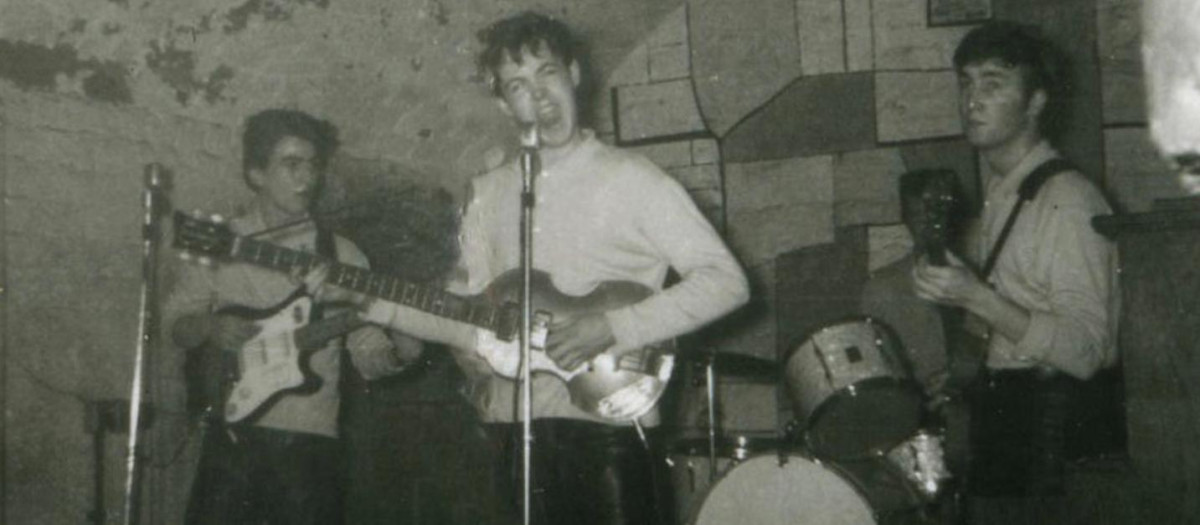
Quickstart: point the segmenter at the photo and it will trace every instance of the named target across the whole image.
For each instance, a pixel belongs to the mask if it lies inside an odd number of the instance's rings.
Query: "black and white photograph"
[[[0,525],[1187,525],[1200,521],[1200,212],[1200,2],[1193,0],[0,0],[0,510]]]

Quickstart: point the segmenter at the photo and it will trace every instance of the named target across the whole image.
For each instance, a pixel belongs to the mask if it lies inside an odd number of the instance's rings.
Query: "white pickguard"
[[[616,420],[625,420],[637,418],[649,411],[661,395],[673,369],[673,355],[664,355],[656,375],[648,375],[632,384],[610,393],[597,401],[596,412],[603,417]],[[534,324],[531,331],[530,372],[550,373],[568,383],[577,376],[586,372],[618,373],[618,358],[606,351],[596,356],[589,362],[569,371],[558,366],[544,350],[549,328],[549,317],[540,317]],[[502,341],[489,331],[479,330],[478,335],[478,352],[496,373],[509,379],[518,379],[520,374],[521,353],[519,341]]]
[[[294,339],[294,332],[307,324],[312,308],[312,300],[307,297],[301,297],[273,316],[256,322],[262,330],[238,350],[238,365],[240,377],[233,385],[225,405],[225,419],[229,422],[237,422],[246,417],[278,391],[299,386],[304,383],[305,377],[300,367],[301,352]]]

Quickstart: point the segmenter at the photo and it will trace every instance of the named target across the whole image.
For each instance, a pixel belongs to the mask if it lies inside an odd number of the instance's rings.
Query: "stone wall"
[[[680,150],[697,136],[709,135],[715,142],[723,191],[721,223],[730,244],[750,274],[755,293],[749,308],[704,336],[703,345],[773,360],[789,343],[784,336],[816,321],[793,303],[819,283],[830,300],[856,296],[858,282],[847,280],[845,289],[827,289],[820,276],[781,275],[802,267],[779,259],[832,243],[865,241],[864,268],[844,268],[846,275],[859,275],[884,266],[904,253],[911,242],[899,221],[896,177],[909,170],[939,167],[955,169],[963,183],[972,208],[977,208],[981,189],[975,154],[961,138],[951,57],[957,43],[973,24],[930,25],[926,2],[886,0],[867,3],[844,0],[762,0],[749,7],[714,1],[691,1],[667,18],[655,34],[634,50],[608,79],[616,143]],[[1147,139],[1141,89],[1138,2],[1131,0],[1077,0],[1049,3],[1020,0],[991,1],[992,17],[1037,23],[1071,55],[1074,90],[1071,125],[1060,147],[1109,193],[1120,210],[1148,210],[1155,199],[1180,194]],[[676,47],[681,40],[688,49],[690,75],[683,79]],[[775,402],[769,395],[732,401],[744,405]],[[830,257],[844,250],[817,250],[815,257]],[[656,71],[652,57],[672,57]],[[837,235],[863,228],[866,235]],[[750,427],[775,424],[766,419]],[[690,79],[691,95],[683,84]]]

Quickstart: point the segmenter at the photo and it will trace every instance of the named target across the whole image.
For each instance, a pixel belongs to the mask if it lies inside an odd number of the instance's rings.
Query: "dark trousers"
[[[669,525],[671,518],[670,488],[660,443],[655,429],[646,429],[648,445],[642,442],[635,429],[567,419],[542,419],[534,421],[534,442],[532,452],[531,522],[540,525]],[[506,506],[512,520],[520,521],[524,490],[521,455],[524,447],[521,424],[493,424],[486,427],[500,463],[497,469],[499,494],[512,503]]]
[[[1119,371],[1109,369],[1084,382],[1060,373],[1048,374],[1033,370],[1009,371],[990,371],[969,392],[971,453],[968,490],[972,495],[988,497],[1053,496],[1062,494],[1065,463],[1106,455],[1123,453],[1125,445],[1124,414]]]
[[[203,448],[186,515],[187,525],[337,525],[342,523],[344,479],[341,446],[337,440],[329,437],[255,427],[212,424],[206,431]],[[227,428],[232,428],[233,438]]]

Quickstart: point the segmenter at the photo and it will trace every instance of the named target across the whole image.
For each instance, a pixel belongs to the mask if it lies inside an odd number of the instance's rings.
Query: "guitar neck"
[[[231,258],[268,268],[288,272],[296,270],[308,272],[319,264],[327,264],[329,268],[327,283],[366,295],[406,306],[441,317],[496,331],[503,323],[501,308],[481,301],[472,301],[432,286],[417,283],[393,276],[378,273],[359,267],[329,260],[314,254],[282,247],[263,241],[239,237],[233,245]]]
[[[933,247],[930,247],[926,252],[927,257],[929,262],[932,266],[943,267],[948,265],[948,260],[946,256],[945,249],[943,246],[937,246]]]

